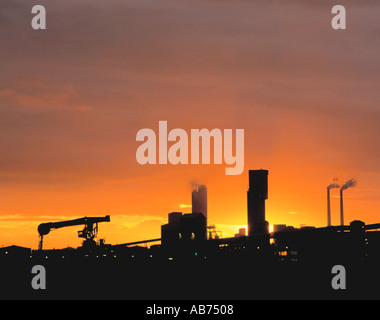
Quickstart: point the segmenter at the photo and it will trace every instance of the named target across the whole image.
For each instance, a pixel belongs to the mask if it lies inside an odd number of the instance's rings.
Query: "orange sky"
[[[355,177],[359,185],[345,192],[345,222],[359,219],[369,223],[380,222],[380,151],[377,146],[380,139],[379,59],[380,40],[378,36],[380,3],[366,0],[366,5],[360,6],[353,1],[344,1],[348,14],[348,30],[335,32],[331,27],[331,1],[268,1],[183,1],[155,0],[67,1],[40,0],[48,12],[47,31],[34,31],[30,26],[32,5],[27,1],[2,0],[0,15],[0,237],[0,245],[17,245],[38,248],[38,223],[111,214],[111,222],[99,225],[99,236],[114,244],[160,237],[160,225],[167,223],[167,213],[181,210],[180,204],[191,204],[191,180],[206,184],[208,189],[208,221],[222,230],[224,236],[231,236],[246,223],[246,193],[248,186],[248,169],[269,169],[269,198],[267,202],[267,220],[273,224],[326,226],[326,186],[337,176],[341,182]],[[135,159],[138,143],[135,139],[138,129],[151,128],[158,131],[158,120],[168,120],[168,129],[245,129],[245,172],[239,176],[225,176],[225,165],[162,165],[140,166]],[[80,245],[76,227],[54,231],[45,238],[45,249]],[[338,190],[332,190],[332,224],[339,224],[339,207]]]

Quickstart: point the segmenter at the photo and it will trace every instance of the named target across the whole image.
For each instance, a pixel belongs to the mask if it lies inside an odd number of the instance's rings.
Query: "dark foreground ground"
[[[326,263],[308,262],[309,263],[269,261],[263,263],[242,257],[232,259],[211,259],[154,260],[140,260],[101,259],[94,257],[87,258],[47,259],[26,259],[1,261],[0,299],[78,299],[179,300],[183,299],[198,300],[206,299],[211,300],[294,299],[380,299],[380,286],[379,263],[375,261],[357,262],[344,262],[345,276],[346,289],[334,290],[331,283],[336,274],[332,274],[332,268],[337,262]],[[46,290],[33,290],[31,283],[36,275],[31,273],[33,265],[43,265],[46,271]]]

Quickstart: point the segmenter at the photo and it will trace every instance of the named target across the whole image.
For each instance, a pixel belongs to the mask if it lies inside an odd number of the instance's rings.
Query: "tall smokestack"
[[[356,185],[356,180],[354,179],[350,179],[343,185],[342,186],[340,190],[340,218],[341,226],[345,225],[344,224],[344,218],[343,201],[343,190],[345,190],[351,187],[357,186]]]
[[[265,218],[265,201],[268,197],[268,170],[249,170],[249,189],[247,193],[248,211],[248,236],[251,236],[261,234],[269,234],[269,225]]]
[[[205,185],[193,185],[192,196],[192,213],[201,213],[205,216],[206,220],[206,226],[207,224],[207,189]]]
[[[330,226],[331,226],[331,214],[330,197],[330,189],[335,188],[339,188],[340,186],[339,184],[333,183],[334,184],[330,184],[327,188],[327,225]]]
[[[330,190],[331,189],[327,188],[327,225],[330,226],[331,226],[331,215],[330,198]]]
[[[340,189],[340,222],[341,226],[344,226],[344,220],[343,205],[343,189]]]

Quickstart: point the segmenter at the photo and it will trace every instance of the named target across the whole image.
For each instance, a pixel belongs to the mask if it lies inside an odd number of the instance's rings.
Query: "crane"
[[[54,222],[43,223],[38,226],[38,230],[40,237],[39,246],[39,250],[42,250],[43,244],[43,237],[48,234],[49,234],[52,229],[57,229],[65,227],[80,225],[84,225],[84,229],[78,232],[78,237],[85,239],[83,246],[91,245],[94,243],[94,239],[97,235],[98,229],[98,223],[103,222],[110,222],[110,216],[108,215],[104,217],[87,217],[71,220],[66,221]]]

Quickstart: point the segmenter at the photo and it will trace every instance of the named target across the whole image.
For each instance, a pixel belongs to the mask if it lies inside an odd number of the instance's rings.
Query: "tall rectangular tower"
[[[205,185],[197,185],[193,188],[192,193],[192,213],[201,213],[205,216],[206,220],[206,227],[207,225],[207,189]]]
[[[263,234],[269,234],[269,225],[265,218],[265,200],[268,199],[268,170],[249,170],[249,189],[247,193],[248,211],[248,236]]]

